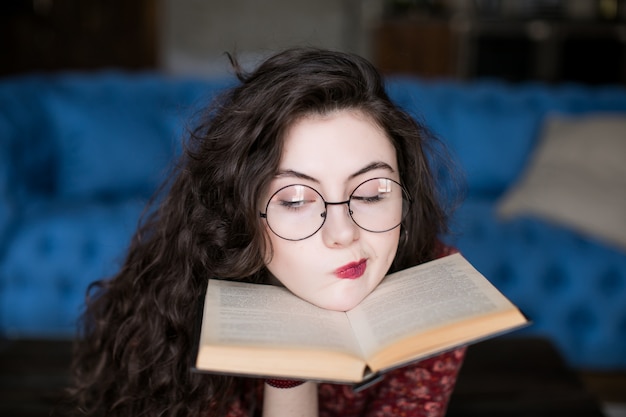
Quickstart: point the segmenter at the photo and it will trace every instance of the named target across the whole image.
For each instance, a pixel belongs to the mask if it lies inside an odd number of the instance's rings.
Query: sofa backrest
[[[109,73],[37,75],[0,80],[0,334],[21,337],[73,336],[87,286],[95,280],[105,278],[116,272],[145,203],[180,151],[180,139],[193,113],[234,80],[177,80],[162,75]],[[465,172],[472,204],[466,204],[458,214],[466,217],[461,249],[494,283],[538,318],[536,329],[560,337],[564,344],[586,346],[570,354],[579,363],[597,363],[600,356],[611,366],[621,354],[612,347],[615,329],[603,330],[602,337],[597,336],[600,325],[619,322],[615,327],[623,329],[623,314],[604,318],[614,310],[583,305],[594,302],[580,282],[594,278],[569,258],[587,254],[602,265],[593,264],[599,284],[591,286],[601,295],[623,291],[620,262],[612,262],[616,255],[576,237],[544,227],[535,233],[536,224],[512,223],[504,227],[491,215],[493,201],[517,179],[533,148],[542,122],[552,111],[571,114],[610,111],[626,112],[626,89],[614,87],[512,85],[490,81],[467,84],[449,81],[426,82],[419,79],[388,79],[389,96],[427,126],[446,143]],[[580,303],[571,308],[571,288],[577,288]],[[549,303],[559,303],[565,313],[556,318]],[[520,265],[520,256],[536,256]],[[607,350],[613,355],[593,355]],[[544,245],[556,248],[546,252]]]
[[[72,335],[88,283],[111,275],[118,267],[145,204],[165,176],[181,149],[181,139],[193,115],[233,80],[204,81],[188,79],[183,80],[150,73],[134,74],[109,71],[100,73],[39,74],[0,80],[0,334],[31,337]]]
[[[626,112],[626,88],[613,86],[593,87],[570,84],[552,86],[541,84],[509,84],[499,81],[488,80],[469,83],[450,81],[428,82],[405,78],[393,78],[388,81],[388,88],[391,98],[431,129],[433,133],[441,138],[448,147],[465,173],[469,193],[493,196],[501,194],[516,180],[526,164],[544,120],[550,113],[577,114],[596,112]]]
[[[128,195],[150,195],[163,178],[164,172],[180,149],[180,140],[191,114],[228,83],[226,79],[213,82],[173,79],[152,73],[130,74],[111,71],[96,74],[68,73],[53,75],[32,75],[3,80],[0,84],[0,179],[0,193],[6,203],[0,209],[0,235],[5,232],[15,212],[24,201],[59,199],[123,198]]]

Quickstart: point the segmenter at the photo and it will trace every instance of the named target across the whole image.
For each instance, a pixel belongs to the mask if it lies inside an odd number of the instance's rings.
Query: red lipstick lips
[[[362,276],[366,270],[367,264],[366,258],[362,260],[345,265],[335,270],[335,274],[338,278],[345,279],[356,279]]]

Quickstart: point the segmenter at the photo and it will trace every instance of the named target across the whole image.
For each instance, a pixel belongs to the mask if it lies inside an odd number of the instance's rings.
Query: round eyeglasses
[[[318,191],[309,186],[301,184],[292,184],[279,189],[271,196],[261,217],[265,218],[271,231],[282,239],[293,241],[303,240],[313,235],[322,228],[327,216],[327,206],[347,204],[349,216],[359,228],[370,232],[381,233],[397,228],[408,212],[411,201],[407,191],[397,182],[388,178],[372,178],[358,185],[350,195],[347,200],[338,202],[327,202]]]

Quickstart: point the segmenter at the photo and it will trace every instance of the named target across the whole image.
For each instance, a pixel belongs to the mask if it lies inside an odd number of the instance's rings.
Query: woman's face
[[[287,132],[278,171],[260,202],[262,213],[270,201],[281,206],[275,210],[300,210],[303,204],[318,198],[311,188],[317,191],[326,202],[346,202],[358,185],[369,179],[383,177],[400,182],[395,149],[386,134],[368,116],[356,111],[339,111],[328,115],[305,117],[293,125]],[[276,235],[265,223],[273,254],[267,254],[267,266],[272,275],[297,296],[325,309],[345,311],[353,308],[375,289],[385,276],[395,256],[399,240],[400,227],[381,233],[368,232],[356,225],[350,216],[346,204],[327,205],[325,223],[314,235],[302,240],[286,240]],[[282,235],[300,236],[300,229],[313,230],[303,221],[295,221],[283,229]],[[282,188],[294,184],[309,186],[292,188],[288,198],[281,197],[277,204],[274,194]],[[282,222],[287,215],[273,218]],[[314,215],[312,221],[322,223]],[[376,184],[374,190],[381,190]]]

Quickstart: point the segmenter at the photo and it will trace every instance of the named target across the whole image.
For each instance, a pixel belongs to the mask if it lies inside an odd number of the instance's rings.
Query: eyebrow
[[[380,161],[376,161],[371,163],[352,174],[349,177],[350,180],[369,172],[374,170],[381,169],[387,170],[392,173],[396,171],[391,166],[384,162]],[[302,179],[314,182],[319,184],[318,180],[308,175],[291,169],[285,170],[280,170],[276,173],[275,177],[277,178],[290,177]]]
[[[396,172],[395,171],[390,165],[386,163],[381,161],[376,161],[378,162],[373,162],[351,175],[350,175],[349,179],[352,179],[356,177],[366,173],[374,170],[381,169],[387,170],[392,173]]]

